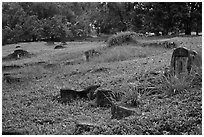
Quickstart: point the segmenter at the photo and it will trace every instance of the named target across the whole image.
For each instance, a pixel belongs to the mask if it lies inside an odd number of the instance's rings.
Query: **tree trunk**
[[[192,22],[191,24],[192,20],[190,17],[188,17],[185,24],[185,35],[191,35],[191,34]]]
[[[196,34],[198,37],[199,33],[199,18],[197,18],[196,27]]]
[[[164,35],[168,35],[168,29],[166,29],[161,33]]]
[[[189,11],[186,21],[186,22],[185,26],[186,24],[185,29],[185,35],[191,35],[192,27],[193,22],[192,24],[193,16],[193,12],[195,7],[195,3],[192,2],[190,7],[190,11]]]

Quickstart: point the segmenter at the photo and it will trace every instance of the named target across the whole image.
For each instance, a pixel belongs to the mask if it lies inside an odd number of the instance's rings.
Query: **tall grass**
[[[168,76],[163,76],[162,82],[163,84],[163,88],[164,86],[167,95],[173,95],[175,94],[185,92],[183,91],[187,90],[192,87],[195,81],[199,76],[202,80],[201,76],[202,76],[201,72],[202,73],[199,68],[193,68],[190,75],[189,75],[186,73],[181,73],[179,77],[178,78],[174,76],[173,77],[170,73]]]
[[[132,58],[136,56],[141,57],[145,57],[147,56],[145,52],[140,51],[134,47],[130,46],[122,47],[124,46],[120,46],[118,47],[114,47],[104,50],[101,55],[93,59],[91,59],[95,62],[109,62],[122,61]]]
[[[103,49],[99,52],[101,53],[100,55],[90,59],[90,61],[97,62],[109,62],[122,61],[131,59],[136,58],[145,58],[153,55],[157,55],[164,52],[165,50],[165,49],[158,47],[143,47],[131,44],[123,46],[109,47],[105,49]]]
[[[138,106],[140,103],[140,95],[137,88],[133,89],[131,89],[126,91],[122,99],[122,103],[132,106]]]

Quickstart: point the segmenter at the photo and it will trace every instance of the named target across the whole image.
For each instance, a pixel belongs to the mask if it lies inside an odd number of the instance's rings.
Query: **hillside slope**
[[[174,94],[169,95],[169,90],[165,82],[160,75],[164,68],[168,67],[171,59],[172,49],[157,49],[160,51],[155,51],[156,54],[152,54],[142,57],[133,56],[122,61],[98,62],[95,60],[88,62],[83,61],[83,52],[93,48],[97,49],[105,47],[105,43],[99,42],[69,42],[65,49],[54,50],[54,46],[45,46],[44,43],[28,43],[20,44],[21,47],[31,53],[36,55],[32,57],[18,60],[2,61],[3,73],[2,100],[2,131],[6,134],[36,134],[40,135],[45,134],[75,134],[76,121],[89,121],[97,124],[101,127],[93,130],[80,132],[79,134],[137,134],[141,135],[156,134],[202,134],[202,73],[201,69],[202,53],[201,47],[202,41],[202,37],[176,37],[167,40],[173,41],[187,47],[194,49],[199,53],[198,66],[195,70],[199,75],[192,75],[192,80]],[[115,92],[122,92],[126,93],[131,90],[137,92],[138,90],[134,87],[141,87],[139,100],[140,104],[135,107],[141,111],[141,115],[133,115],[120,120],[111,119],[111,108],[94,107],[91,101],[85,100],[77,100],[69,104],[62,104],[57,101],[60,88],[68,88],[80,90],[92,84],[101,84],[100,90],[104,88],[113,90]],[[13,52],[16,45],[3,46],[3,57]],[[150,42],[161,41],[162,39],[145,39],[140,42]],[[149,90],[149,87],[155,87],[155,90]],[[69,63],[73,60],[73,64]]]

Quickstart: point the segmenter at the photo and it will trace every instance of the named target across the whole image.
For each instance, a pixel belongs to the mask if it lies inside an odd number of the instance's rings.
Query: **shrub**
[[[128,31],[126,32],[121,32],[117,34],[110,37],[107,41],[107,43],[108,47],[121,45],[121,44],[129,42],[132,42],[137,43],[137,40],[136,42],[135,37],[139,36],[136,34],[138,33]]]

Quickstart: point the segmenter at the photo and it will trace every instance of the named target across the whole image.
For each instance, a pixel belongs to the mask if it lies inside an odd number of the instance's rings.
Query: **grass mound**
[[[57,47],[56,45],[54,49],[62,49],[66,47],[62,45],[57,45]]]
[[[29,58],[34,54],[32,54],[27,51],[20,49],[15,50],[12,54],[10,54],[2,59],[6,61],[11,60],[15,60],[23,58]]]
[[[136,38],[137,36],[138,38],[138,34],[134,32],[126,31],[128,32],[121,32],[117,34],[110,37],[107,41],[107,43],[108,47],[121,45],[121,44],[130,42],[135,43],[137,43]]]

